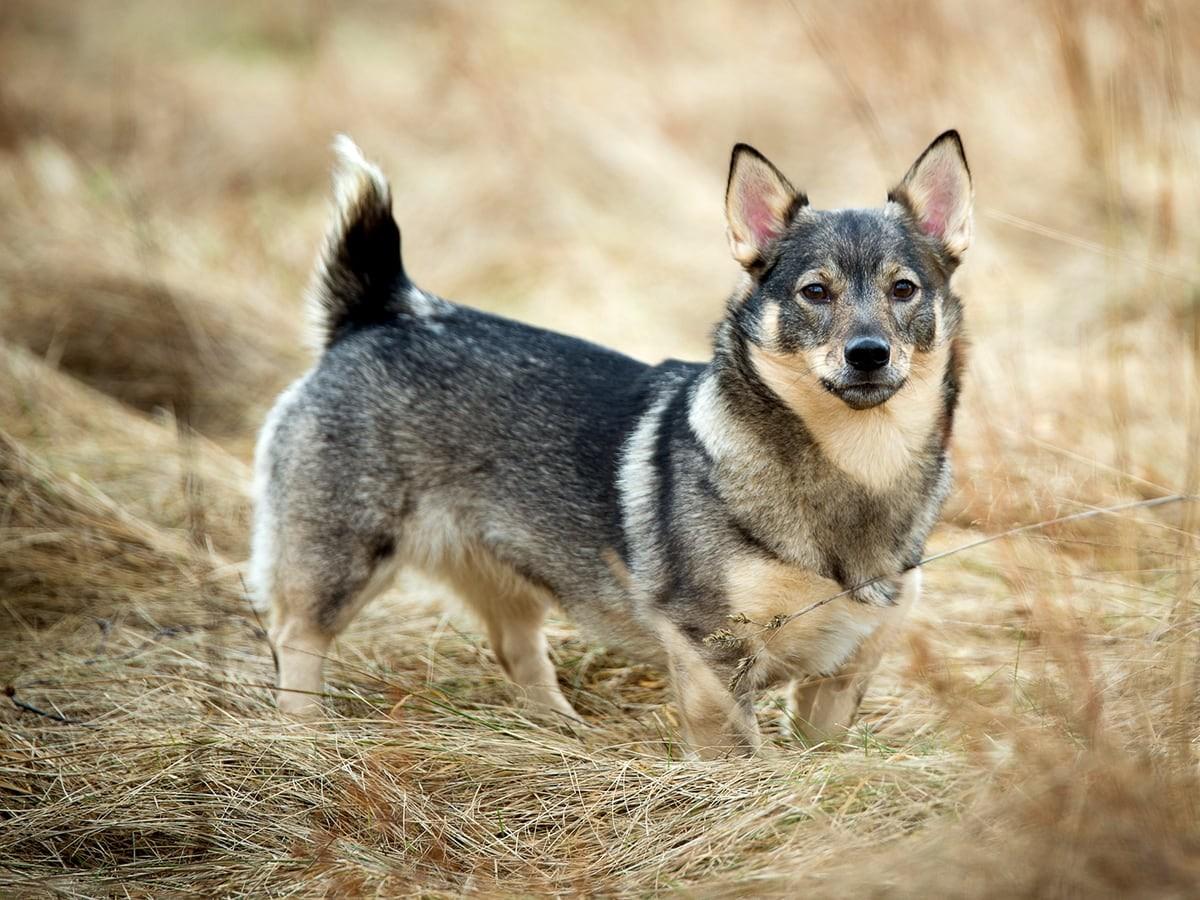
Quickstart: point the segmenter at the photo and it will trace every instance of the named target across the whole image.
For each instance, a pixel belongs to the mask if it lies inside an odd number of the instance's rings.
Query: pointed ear
[[[762,257],[766,249],[782,234],[796,209],[807,204],[807,197],[796,191],[784,176],[758,151],[746,144],[737,144],[733,150],[726,193],[726,210],[729,240],[733,257],[746,268],[750,267]]]
[[[973,228],[972,222],[973,188],[963,146],[957,131],[950,130],[937,137],[914,163],[900,184],[888,195],[889,199],[907,207],[925,233],[939,240],[952,256],[960,257],[970,244]]]

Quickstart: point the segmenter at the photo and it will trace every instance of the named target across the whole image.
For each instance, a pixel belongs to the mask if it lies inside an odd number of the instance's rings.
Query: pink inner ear
[[[920,225],[927,234],[939,238],[944,238],[950,214],[956,203],[959,186],[955,171],[941,164],[925,177],[923,184],[925,200],[920,212]]]
[[[946,209],[931,203],[924,212],[920,222],[922,230],[931,237],[943,238],[947,222]]]
[[[782,229],[778,213],[765,198],[770,187],[757,180],[750,180],[741,190],[741,203],[744,222],[749,229],[756,244],[761,246],[778,236]]]

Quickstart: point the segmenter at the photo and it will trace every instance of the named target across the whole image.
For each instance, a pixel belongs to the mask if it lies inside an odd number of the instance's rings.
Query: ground
[[[0,11],[0,681],[0,891],[20,895],[502,894],[915,896],[1189,896],[1200,879],[1199,649],[1200,504],[1171,497],[1200,494],[1200,167],[1200,7],[1180,2],[615,3],[179,3],[10,0]],[[804,746],[778,735],[762,758],[701,764],[683,757],[665,678],[555,621],[550,638],[564,690],[591,726],[579,735],[521,716],[481,631],[442,587],[410,580],[371,606],[335,646],[326,722],[299,727],[272,709],[270,648],[241,588],[248,522],[247,472],[256,428],[275,394],[307,366],[302,295],[327,214],[331,138],[348,131],[391,177],[408,270],[422,286],[450,298],[613,345],[642,359],[701,358],[737,269],[726,248],[721,195],[733,143],[754,143],[820,206],[877,205],[929,139],[950,126],[962,132],[977,191],[975,239],[960,278],[973,343],[953,452],[958,484],[932,541],[921,607],[866,695],[861,721],[842,745]],[[761,698],[763,729],[777,736],[782,698]],[[1078,512],[1121,506],[1087,518],[1042,525]]]

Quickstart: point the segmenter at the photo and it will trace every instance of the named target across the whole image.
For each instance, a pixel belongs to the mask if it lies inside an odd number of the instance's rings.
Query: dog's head
[[[959,134],[950,130],[936,139],[915,162],[881,209],[817,211],[764,156],[745,144],[734,148],[726,196],[729,239],[733,254],[747,272],[747,283],[730,313],[760,372],[773,387],[784,385],[793,393],[825,392],[855,410],[871,409],[890,400],[910,378],[923,376],[923,362],[944,344],[950,330],[957,328],[958,307],[948,281],[972,239],[972,185]]]

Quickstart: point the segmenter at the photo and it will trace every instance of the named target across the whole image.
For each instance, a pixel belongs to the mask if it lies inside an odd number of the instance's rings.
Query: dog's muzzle
[[[904,384],[906,379],[884,369],[866,373],[853,369],[841,373],[836,377],[829,377],[822,379],[822,387],[839,398],[854,410],[865,410],[881,405],[891,398]]]

